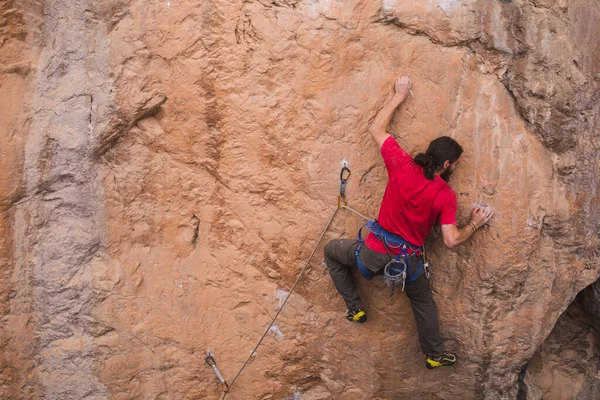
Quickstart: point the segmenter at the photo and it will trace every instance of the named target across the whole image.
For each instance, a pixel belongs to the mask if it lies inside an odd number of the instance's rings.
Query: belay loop
[[[342,200],[343,202],[343,206],[347,205],[345,190],[346,192],[346,187],[347,181],[349,178],[351,174],[351,172],[347,165],[343,165],[343,166],[340,173],[340,193],[338,199],[338,209],[342,208]],[[344,174],[346,171],[347,175],[345,177]]]

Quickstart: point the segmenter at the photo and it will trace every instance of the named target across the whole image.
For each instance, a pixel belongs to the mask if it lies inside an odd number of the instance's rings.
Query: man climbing
[[[432,296],[427,269],[423,262],[423,246],[432,227],[438,220],[441,226],[444,243],[451,248],[464,242],[492,218],[492,213],[487,207],[473,210],[469,224],[459,229],[456,222],[457,201],[456,195],[447,182],[458,163],[464,149],[452,138],[443,136],[432,141],[425,153],[420,153],[413,160],[386,131],[393,114],[410,92],[411,82],[409,77],[401,76],[395,82],[395,94],[378,113],[368,130],[379,148],[387,169],[389,179],[381,205],[377,221],[370,226],[370,232],[364,241],[340,239],[329,242],[325,248],[325,260],[331,277],[337,290],[342,296],[348,308],[346,315],[348,320],[361,323],[366,322],[367,318],[352,276],[352,268],[358,268],[362,275],[368,279],[383,272],[385,267],[392,261],[406,270],[405,291],[410,300],[416,322],[421,348],[426,356],[426,367],[431,368],[453,365],[457,359],[455,354],[445,352],[443,342],[439,333],[437,310]]]

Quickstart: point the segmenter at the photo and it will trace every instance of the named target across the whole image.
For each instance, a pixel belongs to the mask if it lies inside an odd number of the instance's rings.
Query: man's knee
[[[338,240],[330,240],[332,241],[328,242],[324,249],[324,255],[326,260],[328,259],[332,259],[334,258],[335,250],[335,246]]]

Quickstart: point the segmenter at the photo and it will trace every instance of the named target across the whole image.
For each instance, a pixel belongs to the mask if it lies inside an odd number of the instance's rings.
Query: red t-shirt
[[[381,148],[381,153],[387,169],[389,178],[379,212],[378,221],[381,227],[390,232],[399,235],[412,245],[423,246],[431,229],[435,223],[439,219],[440,224],[456,224],[457,199],[455,193],[443,179],[437,176],[432,180],[426,179],[422,167],[418,166],[410,156],[400,147],[395,139],[390,136],[384,142]],[[385,246],[370,232],[364,242],[369,249],[386,254]],[[399,250],[390,249],[392,254],[397,254]]]

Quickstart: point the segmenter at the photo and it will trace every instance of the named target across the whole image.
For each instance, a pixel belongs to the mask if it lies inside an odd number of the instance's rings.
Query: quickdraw
[[[215,360],[211,352],[208,352],[207,356],[205,359],[205,363],[211,367],[212,367],[219,380],[221,381],[222,389],[225,393],[229,391],[229,386],[225,380],[217,367],[216,361]]]

